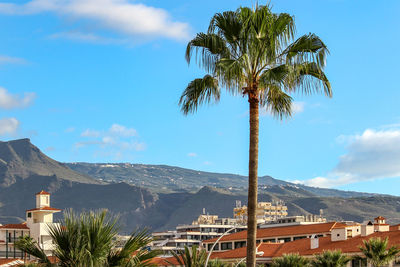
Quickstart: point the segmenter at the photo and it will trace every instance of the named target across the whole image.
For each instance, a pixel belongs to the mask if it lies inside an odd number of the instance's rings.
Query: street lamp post
[[[231,228],[222,234],[213,244],[209,252],[208,253],[207,258],[205,263],[205,267],[207,267],[209,259],[212,253],[214,248],[216,245],[221,239],[221,238],[230,232],[236,229],[238,227],[236,226],[235,226]]]
[[[260,246],[262,243],[259,243],[261,244],[257,246],[256,249],[256,256],[262,256],[264,255],[264,251],[257,251]],[[246,257],[242,258],[235,266],[236,267],[238,267],[240,263],[244,261],[246,258]]]

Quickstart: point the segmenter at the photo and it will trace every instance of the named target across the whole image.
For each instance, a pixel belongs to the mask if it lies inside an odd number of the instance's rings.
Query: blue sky
[[[247,174],[248,154],[248,128],[247,103],[245,99],[224,94],[219,104],[200,108],[196,114],[184,117],[179,111],[178,98],[188,82],[205,73],[194,65],[188,66],[183,57],[187,41],[198,32],[206,30],[211,16],[217,12],[235,9],[241,5],[252,6],[252,1],[191,1],[65,0],[20,1],[0,1],[0,141],[29,137],[33,143],[54,159],[65,162],[124,162],[173,165],[207,171]],[[312,0],[270,1],[275,12],[286,12],[295,16],[298,36],[311,32],[320,36],[330,49],[326,71],[333,87],[333,97],[294,95],[296,113],[292,119],[280,122],[265,113],[260,120],[260,143],[259,174],[317,186],[400,195],[397,189],[400,184],[400,89],[397,82],[399,55],[400,2],[396,0],[376,1]]]

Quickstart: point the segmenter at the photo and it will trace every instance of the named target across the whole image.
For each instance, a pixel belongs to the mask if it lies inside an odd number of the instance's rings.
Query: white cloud
[[[187,156],[192,157],[197,157],[197,154],[193,152],[191,152],[187,154]]]
[[[0,135],[15,135],[19,127],[20,123],[16,118],[2,118],[4,119],[0,119]]]
[[[146,144],[140,141],[137,132],[134,128],[130,128],[123,125],[117,124],[112,124],[108,130],[96,130],[88,129],[82,132],[81,136],[86,138],[90,140],[81,141],[74,144],[74,149],[81,149],[87,147],[91,147],[95,149],[95,155],[102,155],[113,156],[113,158],[119,160],[123,158],[125,152],[132,151],[142,151],[146,149]]]
[[[122,125],[117,124],[113,124],[110,129],[109,132],[112,134],[118,135],[126,137],[130,137],[138,135],[137,134],[136,130],[132,128],[128,128]]]
[[[5,88],[0,87],[0,108],[4,109],[23,108],[28,106],[33,103],[34,99],[36,98],[36,94],[34,93],[24,93],[24,96],[22,97],[18,95],[13,95],[8,92]]]
[[[75,131],[75,127],[68,127],[70,128],[65,129],[66,134],[67,133],[71,133]]]
[[[81,136],[84,137],[96,137],[100,136],[100,132],[98,131],[93,130],[89,129],[86,129],[85,131],[81,133]]]
[[[134,37],[139,36],[151,38],[158,37],[164,37],[181,40],[189,38],[189,27],[187,23],[179,22],[174,21],[166,10],[149,6],[139,3],[126,0],[32,0],[24,4],[4,3],[0,3],[0,13],[12,15],[28,15],[46,12],[54,13],[60,16],[65,16],[73,20],[88,23],[94,28],[101,30],[107,30]]]
[[[22,58],[12,57],[8,56],[0,55],[0,65],[5,64],[25,64],[26,62],[26,60]]]
[[[303,112],[305,107],[305,103],[303,102],[296,102],[296,101],[292,103],[292,110],[293,114],[303,113],[301,112]]]
[[[61,32],[52,34],[48,37],[51,39],[65,39],[74,41],[78,41],[87,43],[108,44],[125,44],[129,42],[128,40],[121,39],[115,38],[105,37],[92,33],[87,33],[76,31],[69,31],[67,32]]]
[[[333,187],[363,181],[384,178],[400,177],[400,129],[380,130],[367,129],[361,134],[349,136],[340,136],[336,139],[341,143],[346,145],[347,152],[339,158],[339,161],[335,168],[325,177],[317,177],[302,182],[308,185],[322,187]]]

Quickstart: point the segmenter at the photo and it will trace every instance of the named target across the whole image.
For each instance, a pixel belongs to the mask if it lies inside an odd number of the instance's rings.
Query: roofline
[[[26,212],[33,212],[40,211],[55,212],[59,212],[63,210],[54,208],[50,209],[45,209],[39,208],[36,208],[32,209],[26,210]]]

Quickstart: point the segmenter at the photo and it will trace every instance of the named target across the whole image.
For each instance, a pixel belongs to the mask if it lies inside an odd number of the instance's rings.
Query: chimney
[[[373,233],[374,233],[374,225],[370,222],[364,225],[361,225],[361,236],[367,236]]]
[[[319,247],[319,240],[318,236],[314,234],[315,235],[312,235],[310,239],[311,243],[311,249],[315,249]]]

